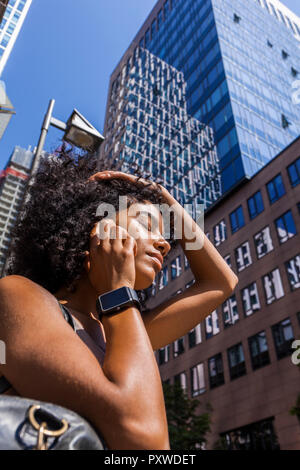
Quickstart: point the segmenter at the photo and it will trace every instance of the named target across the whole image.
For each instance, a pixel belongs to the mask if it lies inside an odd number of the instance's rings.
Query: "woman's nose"
[[[163,257],[165,257],[170,250],[171,248],[170,244],[164,239],[154,240],[154,247],[158,250],[159,250]]]

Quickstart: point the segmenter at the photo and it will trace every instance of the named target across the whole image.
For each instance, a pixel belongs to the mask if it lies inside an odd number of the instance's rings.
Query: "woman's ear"
[[[85,254],[84,267],[85,270],[88,274],[90,270],[90,253],[89,251],[85,251],[84,254]]]

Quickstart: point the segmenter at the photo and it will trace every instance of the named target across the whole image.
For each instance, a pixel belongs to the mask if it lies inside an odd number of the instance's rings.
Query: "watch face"
[[[101,297],[101,301],[102,307],[103,310],[107,310],[113,307],[114,306],[122,305],[123,304],[129,300],[129,297],[127,292],[125,288],[124,289],[122,288],[123,289],[109,293],[107,293]]]

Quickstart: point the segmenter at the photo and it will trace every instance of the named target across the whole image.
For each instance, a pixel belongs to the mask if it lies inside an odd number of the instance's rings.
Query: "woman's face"
[[[152,284],[157,274],[162,268],[162,263],[163,259],[170,250],[170,245],[163,236],[163,219],[159,210],[150,202],[135,203],[128,208],[117,213],[116,220],[116,224],[121,226],[127,230],[131,236],[135,238],[137,245],[137,251],[135,259],[136,276],[135,289],[138,290],[147,288]]]

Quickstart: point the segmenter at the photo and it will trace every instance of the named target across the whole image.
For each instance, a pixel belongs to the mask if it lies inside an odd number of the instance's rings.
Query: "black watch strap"
[[[118,313],[131,306],[137,307],[141,313],[141,305],[137,294],[135,290],[129,287],[125,286],[120,288],[107,292],[99,296],[96,303],[97,312],[101,321],[103,316]]]

